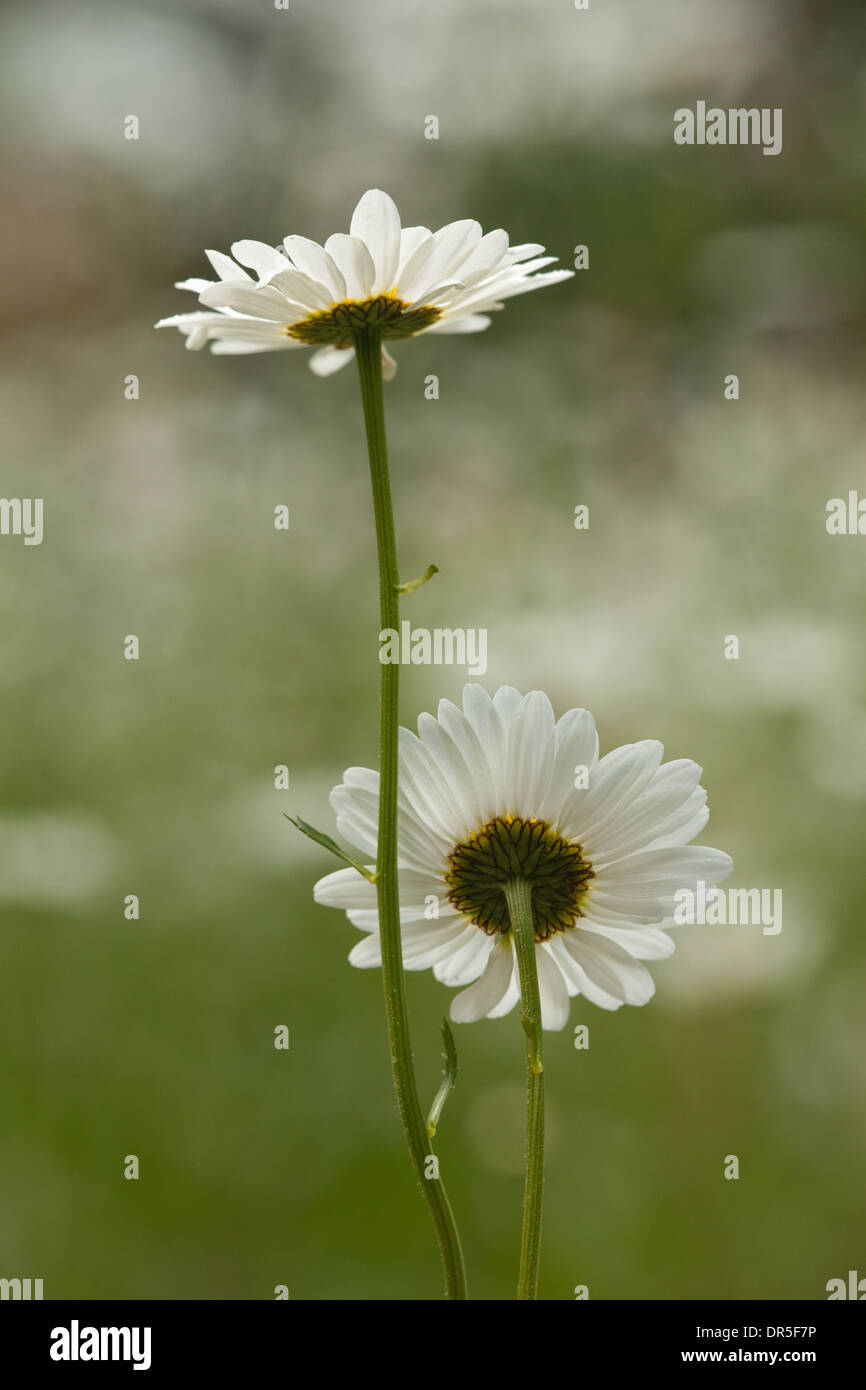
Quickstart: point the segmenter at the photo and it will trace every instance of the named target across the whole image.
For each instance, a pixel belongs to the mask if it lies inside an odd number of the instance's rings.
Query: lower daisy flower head
[[[709,818],[699,765],[684,759],[662,763],[663,746],[653,739],[625,745],[599,758],[595,724],[588,710],[572,709],[557,721],[547,695],[501,687],[492,698],[477,684],[464,688],[462,709],[443,699],[436,716],[421,714],[417,735],[400,729],[398,860],[401,930],[405,969],[431,969],[448,986],[468,986],[452,1000],[450,1014],[455,1023],[503,1016],[518,1003],[521,989],[504,885],[522,878],[531,891],[543,1028],[560,1030],[568,1020],[570,996],[581,994],[605,1010],[647,1003],[656,988],[644,961],[666,958],[675,948],[669,934],[677,891],[720,882],[732,869],[731,857],[718,850],[690,844]],[[376,887],[352,867],[330,873],[315,885],[316,901],[342,909],[365,935],[348,957],[358,967],[381,965]],[[364,853],[376,858],[379,777],[373,770],[351,767],[331,796],[339,832]]]

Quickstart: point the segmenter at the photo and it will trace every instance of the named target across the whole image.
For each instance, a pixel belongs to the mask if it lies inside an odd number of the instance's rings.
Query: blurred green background
[[[507,0],[292,0],[289,11],[233,0],[62,5],[6,3],[0,22],[3,132],[3,495],[45,498],[45,543],[0,538],[2,1093],[0,1276],[43,1277],[46,1297],[266,1299],[283,1283],[297,1299],[430,1299],[441,1291],[432,1235],[403,1150],[388,1073],[379,972],[354,972],[344,959],[358,934],[340,913],[312,906],[311,885],[333,865],[283,821],[285,810],[332,829],[327,793],[348,765],[375,763],[377,610],[371,510],[354,372],[318,381],[301,353],[233,359],[190,353],[154,320],[195,305],[172,281],[207,272],[202,247],[341,231],[366,187],[388,189],[408,225],[474,217],[572,262],[576,244],[590,246],[590,267],[566,284],[512,302],[483,336],[397,344],[400,372],[386,393],[402,571],[413,576],[434,560],[442,573],[404,606],[415,624],[488,628],[490,690],[504,681],[595,712],[604,749],[649,736],[703,764],[713,813],[703,839],[735,856],[734,886],[783,888],[785,929],[775,938],[750,927],[682,928],[676,957],[653,968],[659,991],[650,1006],[609,1015],[575,1000],[571,1024],[590,1024],[590,1051],[575,1051],[571,1031],[548,1036],[549,1144],[542,1296],[568,1300],[579,1283],[595,1298],[824,1298],[827,1279],[866,1268],[862,852],[866,806],[863,538],[827,536],[826,500],[866,486],[864,368],[866,37],[862,5],[695,0],[539,6]],[[461,1072],[437,1141],[477,1298],[510,1299],[515,1284],[523,1138],[522,1033],[517,1015],[457,1030]],[[674,146],[673,109],[696,102],[784,108],[784,153]],[[408,977],[416,1053],[425,1097],[439,1078],[439,1021],[452,994],[427,974]],[[462,671],[410,668],[403,683],[403,722],[461,690]],[[279,503],[292,508],[288,534],[271,524]],[[740,636],[740,661],[722,659],[726,635]],[[139,636],[141,660],[123,660],[123,638]],[[291,790],[274,790],[273,768],[289,765]],[[276,1025],[290,1026],[290,1051],[273,1050]],[[577,503],[590,506],[590,531],[572,526]],[[122,1178],[128,1153],[141,1159],[140,1181]],[[140,895],[141,920],[123,918],[129,893]],[[126,115],[140,117],[140,140],[123,139]],[[730,1153],[740,1156],[740,1181],[721,1176]],[[730,372],[740,375],[740,400],[722,397]],[[141,399],[124,400],[124,377],[135,373]],[[424,399],[427,374],[439,376],[440,400]],[[439,141],[423,138],[428,114],[440,118]]]

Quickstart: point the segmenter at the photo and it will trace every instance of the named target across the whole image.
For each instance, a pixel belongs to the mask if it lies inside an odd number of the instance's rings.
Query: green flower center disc
[[[523,879],[530,885],[536,941],[542,941],[575,925],[593,868],[583,857],[580,845],[567,842],[544,822],[534,818],[498,816],[451,851],[446,879],[451,905],[487,934],[508,933],[511,927],[503,889],[510,880]]]
[[[394,295],[383,294],[364,300],[345,300],[289,326],[285,330],[288,336],[310,345],[330,345],[341,348],[353,347],[358,332],[377,327],[383,339],[410,337],[433,324],[441,317],[441,311],[431,305],[412,308]]]

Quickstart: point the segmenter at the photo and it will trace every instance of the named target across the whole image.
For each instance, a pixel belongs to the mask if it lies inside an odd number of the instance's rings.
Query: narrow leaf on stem
[[[354,860],[327,834],[310,825],[299,817],[293,817],[283,812],[286,819],[306,836],[333,854],[346,864],[356,870],[372,884],[376,883],[376,872]]]
[[[415,579],[395,586],[396,592],[399,594],[405,595],[413,592],[428,582],[435,574],[440,573],[438,568],[435,564],[430,564],[425,571],[423,575]]]
[[[435,1136],[444,1105],[456,1081],[458,1069],[458,1061],[455,1040],[447,1018],[443,1018],[441,1029],[445,1050],[442,1055],[445,1065],[441,1082],[433,1101],[427,1120],[427,1131],[430,1138]]]

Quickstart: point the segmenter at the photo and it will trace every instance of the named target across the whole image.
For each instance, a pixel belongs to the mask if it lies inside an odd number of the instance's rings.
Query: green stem
[[[433,1219],[443,1265],[446,1298],[465,1299],[467,1295],[463,1256],[453,1215],[442,1179],[425,1177],[426,1160],[432,1151],[414,1074],[402,958],[397,871],[398,720],[399,664],[380,662],[380,785],[377,868],[377,893],[386,1013],[394,1084],[403,1127],[414,1168]],[[378,329],[368,329],[356,336],[356,352],[364,411],[376,525],[380,602],[380,629],[399,629],[399,580],[387,454],[381,367],[381,339]]]
[[[542,1055],[541,1009],[536,960],[535,934],[530,885],[524,879],[514,879],[504,889],[517,957],[522,1003],[522,1021],[526,1036],[527,1058],[527,1148],[520,1261],[517,1300],[536,1299],[540,1256],[543,1194],[544,1144],[544,1085]]]

